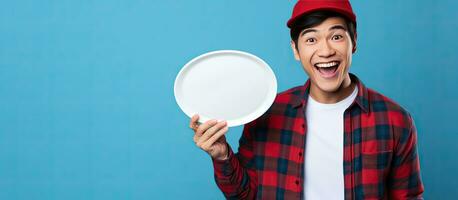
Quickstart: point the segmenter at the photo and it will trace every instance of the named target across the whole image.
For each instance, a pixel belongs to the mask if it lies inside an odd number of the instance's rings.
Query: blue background
[[[29,0],[3,1],[0,10],[0,199],[223,199],[222,195],[214,183],[212,166],[209,157],[194,145],[187,118],[178,107],[173,96],[173,85],[175,77],[183,65],[192,58],[208,51],[223,49],[236,49],[250,52],[264,59],[276,73],[280,91],[304,83],[307,78],[299,63],[294,60],[289,44],[289,31],[285,25],[295,1],[192,0],[153,1],[137,0],[121,1],[117,0],[81,1],[60,0],[35,1]],[[426,190],[426,199],[458,199],[458,175],[458,132],[456,128],[458,108],[458,57],[455,52],[458,47],[458,2],[452,0],[430,1],[407,0],[399,1],[354,1],[353,6],[358,18],[358,51],[354,56],[351,71],[359,76],[366,85],[392,98],[411,112],[417,125],[422,174]],[[241,127],[230,129],[228,136],[229,143],[236,149]]]

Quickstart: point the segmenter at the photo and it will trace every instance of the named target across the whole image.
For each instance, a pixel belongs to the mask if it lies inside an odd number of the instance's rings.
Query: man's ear
[[[356,52],[357,48],[356,41],[355,41],[353,46],[352,49],[352,53],[354,54]]]
[[[300,59],[300,57],[297,49],[296,46],[295,42],[292,40],[291,41],[291,46],[294,56],[294,57],[298,62]]]

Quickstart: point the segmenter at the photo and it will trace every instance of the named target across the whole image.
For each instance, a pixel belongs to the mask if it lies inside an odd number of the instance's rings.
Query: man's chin
[[[339,85],[335,84],[336,85],[324,85],[320,86],[319,84],[318,88],[322,91],[320,92],[332,94],[334,93],[338,93],[341,87]]]

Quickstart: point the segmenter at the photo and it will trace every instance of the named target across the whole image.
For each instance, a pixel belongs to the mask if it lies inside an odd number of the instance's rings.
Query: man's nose
[[[322,57],[327,58],[332,56],[335,55],[336,52],[334,48],[330,45],[328,41],[322,41],[319,47],[317,55],[320,57]]]

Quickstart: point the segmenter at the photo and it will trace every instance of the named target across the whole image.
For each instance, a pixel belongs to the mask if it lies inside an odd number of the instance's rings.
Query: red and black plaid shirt
[[[418,154],[416,145],[417,135],[413,121],[409,113],[394,102],[386,97],[364,86],[355,75],[350,74],[352,81],[356,83],[359,90],[356,98],[349,108],[344,112],[344,152],[343,156],[345,199],[421,199],[424,188],[421,180]],[[310,79],[304,85],[290,89],[277,95],[274,103],[264,115],[245,126],[239,142],[239,150],[236,155],[229,147],[229,159],[225,161],[213,161],[216,183],[228,199],[303,199],[304,179],[304,155],[307,126],[305,116],[305,110],[309,93]]]

